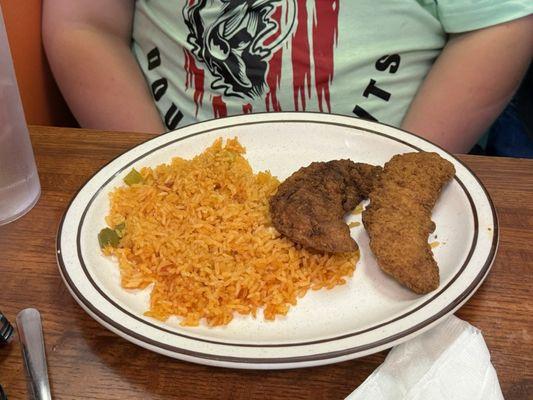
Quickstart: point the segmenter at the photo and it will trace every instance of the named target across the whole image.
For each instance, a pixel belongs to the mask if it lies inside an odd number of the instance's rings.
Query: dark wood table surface
[[[42,195],[36,207],[27,215],[15,222],[0,228],[0,310],[13,322],[18,312],[26,307],[36,307],[42,312],[50,378],[54,399],[342,399],[354,390],[384,359],[386,352],[332,365],[303,369],[268,371],[237,370],[203,366],[171,359],[136,346],[105,329],[85,313],[69,294],[59,275],[55,255],[55,236],[60,219],[75,191],[98,169],[114,157],[150,137],[146,134],[116,133],[64,128],[30,127],[42,188]],[[506,399],[533,399],[533,310],[531,298],[533,269],[533,160],[462,156],[462,160],[475,172],[486,186],[496,206],[500,224],[500,247],[491,273],[476,294],[457,312],[458,316],[481,329],[490,351]],[[0,382],[11,399],[27,399],[26,382],[19,344],[16,338],[11,344],[0,348]]]

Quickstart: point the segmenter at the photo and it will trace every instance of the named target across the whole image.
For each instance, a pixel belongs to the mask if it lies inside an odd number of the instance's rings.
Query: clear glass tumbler
[[[22,106],[11,57],[2,11],[0,6],[0,226],[8,223],[20,217],[29,211],[36,203],[40,194],[40,184],[29,135]]]

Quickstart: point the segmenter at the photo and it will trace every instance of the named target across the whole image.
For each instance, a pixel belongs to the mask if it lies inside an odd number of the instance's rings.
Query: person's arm
[[[119,131],[131,131],[157,133],[166,131],[156,108],[148,86],[131,50],[132,26],[135,0],[45,0],[43,4],[43,41],[48,59],[57,83],[71,110],[82,127]]]
[[[452,36],[421,86],[410,107],[402,123],[402,128],[426,138],[451,152],[458,153],[467,153],[499,115],[516,91],[525,73],[533,55],[533,15],[510,22],[479,30]]]

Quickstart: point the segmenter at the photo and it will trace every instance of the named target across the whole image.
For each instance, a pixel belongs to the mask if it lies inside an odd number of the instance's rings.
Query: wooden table
[[[117,133],[43,127],[31,127],[31,133],[42,184],[42,195],[36,207],[25,217],[0,229],[0,309],[12,322],[21,309],[34,306],[42,312],[50,377],[55,399],[342,399],[357,387],[384,360],[385,352],[339,364],[305,369],[277,371],[248,371],[208,367],[174,360],[140,348],[106,330],[86,314],[71,297],[62,281],[57,268],[55,256],[55,236],[59,221],[68,203],[76,191],[92,173],[115,156],[150,137],[145,134]],[[533,399],[533,336],[531,290],[533,270],[533,160],[460,156],[483,180],[495,203],[501,226],[500,248],[492,270],[484,284],[457,315],[483,330],[506,399]],[[0,380],[10,399],[26,399],[26,383],[19,345],[16,339],[10,346],[0,348]]]

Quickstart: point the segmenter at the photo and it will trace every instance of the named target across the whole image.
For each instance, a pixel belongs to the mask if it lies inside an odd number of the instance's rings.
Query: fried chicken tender
[[[439,287],[439,270],[427,238],[435,229],[435,225],[431,218],[432,210],[444,185],[456,174],[453,164],[434,153],[421,152],[397,155],[386,163],[378,181],[370,194],[370,206],[364,211],[362,216],[364,225],[370,237],[370,247],[376,258],[381,269],[402,284],[418,294],[426,294]]]
[[[354,209],[361,200],[368,197],[374,183],[382,168],[362,163],[355,163],[350,160],[333,160],[328,162],[314,162],[294,173],[280,185],[277,192],[270,200],[270,213],[274,227],[281,233],[293,241],[307,248],[323,252],[337,253],[357,251],[358,247],[355,241],[351,237],[348,225],[344,222],[343,218],[346,213]]]

